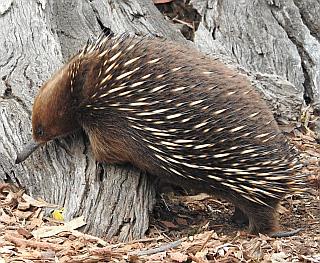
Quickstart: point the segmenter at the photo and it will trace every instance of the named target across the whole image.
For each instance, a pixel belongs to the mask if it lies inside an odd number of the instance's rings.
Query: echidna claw
[[[303,228],[299,228],[294,230],[288,231],[281,231],[270,234],[270,237],[276,238],[289,237],[296,235],[298,233],[303,230]]]

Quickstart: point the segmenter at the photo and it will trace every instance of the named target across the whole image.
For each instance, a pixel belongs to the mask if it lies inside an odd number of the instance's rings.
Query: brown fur
[[[32,124],[34,139],[39,142],[46,142],[54,138],[66,135],[80,129],[80,125],[75,119],[75,109],[71,103],[72,99],[72,96],[70,92],[70,85],[68,80],[65,76],[68,67],[65,66],[43,85],[35,99],[33,107],[33,113],[38,113],[32,115]],[[37,131],[45,129],[44,134],[40,136]]]

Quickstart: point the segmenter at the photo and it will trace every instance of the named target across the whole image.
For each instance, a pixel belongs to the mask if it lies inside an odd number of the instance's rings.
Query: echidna
[[[269,233],[277,230],[276,210],[281,198],[291,190],[300,190],[299,179],[293,171],[296,164],[296,158],[285,138],[281,133],[271,111],[253,88],[245,77],[233,71],[220,62],[207,57],[194,50],[166,40],[125,36],[117,37],[100,36],[94,43],[89,43],[78,53],[74,56],[44,84],[34,102],[32,120],[34,142],[30,143],[18,157],[16,162],[21,162],[39,146],[55,138],[68,135],[82,128],[88,136],[97,161],[112,163],[129,163],[150,174],[156,175],[173,183],[180,183],[221,197],[232,202],[236,208],[236,217],[241,221],[249,220],[249,230],[253,233]]]

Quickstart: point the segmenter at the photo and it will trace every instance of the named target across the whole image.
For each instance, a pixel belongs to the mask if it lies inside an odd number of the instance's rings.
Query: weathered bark
[[[255,85],[265,96],[278,115],[286,119],[294,119],[299,116],[300,108],[304,101],[304,95],[307,103],[320,103],[320,45],[319,41],[320,29],[320,2],[315,0],[297,1],[290,0],[242,1],[227,0],[223,1],[215,0],[193,0],[193,4],[203,18],[195,35],[195,44],[203,51],[219,57],[232,64],[236,64],[248,72]]]
[[[63,206],[67,220],[80,215],[84,215],[88,223],[85,228],[87,232],[109,237],[116,235],[122,240],[142,237],[148,226],[148,215],[154,200],[154,184],[143,174],[131,168],[96,164],[90,149],[83,134],[77,134],[69,138],[50,143],[36,152],[22,164],[14,165],[15,154],[31,137],[31,105],[39,86],[72,54],[83,45],[90,36],[98,35],[102,27],[110,28],[115,33],[127,32],[165,37],[181,43],[188,43],[170,23],[166,21],[150,0],[129,1],[87,1],[83,0],[43,1],[1,0],[0,5],[0,78],[0,176],[0,180],[13,182],[22,186],[32,195]],[[304,94],[311,102],[320,102],[319,81],[320,54],[319,39],[319,4],[316,0],[300,1],[286,0],[278,1],[194,0],[193,5],[203,17],[195,36],[195,46],[205,53],[218,57],[249,75],[256,87],[260,89],[275,110],[277,114],[287,119],[294,119],[298,117]]]

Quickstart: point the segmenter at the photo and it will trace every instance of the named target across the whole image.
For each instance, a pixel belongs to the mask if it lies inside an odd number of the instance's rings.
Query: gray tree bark
[[[102,27],[110,28],[115,33],[129,32],[139,35],[146,34],[163,37],[182,43],[194,45],[203,52],[219,58],[248,76],[269,102],[278,116],[291,120],[297,119],[305,98],[312,103],[320,103],[320,50],[319,39],[320,33],[319,2],[315,0],[302,1],[284,0],[275,1],[193,0],[192,3],[203,18],[195,35],[194,44],[186,41],[178,30],[162,16],[150,0],[107,1],[67,0],[63,1],[45,0],[1,0],[0,5],[0,151],[0,181],[9,181],[24,187],[28,193],[64,207],[66,220],[83,214],[87,222],[84,231],[109,238],[116,235],[121,240],[125,240],[142,237],[149,226],[148,215],[153,206],[155,187],[152,179],[132,168],[97,164],[94,159],[90,147],[82,135],[78,134],[49,144],[36,152],[21,165],[13,165],[16,154],[31,137],[31,108],[34,97],[40,85],[93,35],[98,36]]]
[[[231,0],[191,0],[193,5],[203,18],[195,35],[195,44],[202,51],[212,55],[217,56],[238,68],[241,71],[246,71],[256,88],[261,91],[277,115],[285,119],[294,120],[299,116],[301,106],[304,102],[311,103],[320,108],[320,16],[320,3],[316,0],[301,1],[297,0],[264,0],[260,1],[248,0],[239,1]]]

